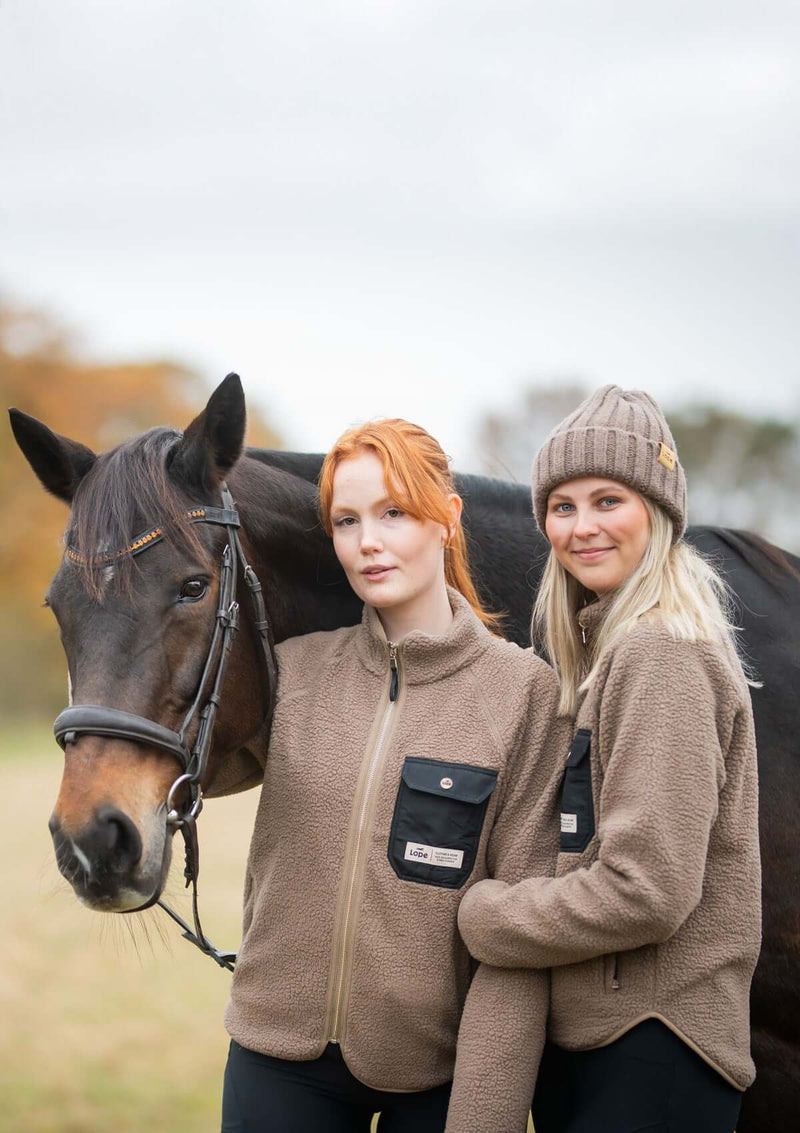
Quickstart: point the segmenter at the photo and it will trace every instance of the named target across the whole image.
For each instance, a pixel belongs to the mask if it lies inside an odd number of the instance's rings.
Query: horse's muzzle
[[[133,821],[121,811],[109,804],[98,808],[91,819],[81,830],[79,835],[72,836],[64,831],[57,816],[51,817],[49,824],[59,870],[70,883],[83,903],[95,908],[119,911],[139,905],[152,894],[156,879],[137,877],[137,870],[143,854],[142,839]]]

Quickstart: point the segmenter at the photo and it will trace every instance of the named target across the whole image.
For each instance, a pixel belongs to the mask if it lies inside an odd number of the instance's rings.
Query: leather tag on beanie
[[[658,462],[670,471],[674,470],[676,459],[676,454],[667,446],[662,441],[659,444]]]

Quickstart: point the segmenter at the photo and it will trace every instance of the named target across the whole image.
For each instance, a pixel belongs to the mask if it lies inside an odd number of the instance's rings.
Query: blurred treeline
[[[50,428],[101,451],[157,424],[185,427],[205,403],[210,390],[197,374],[170,359],[106,365],[87,360],[72,335],[47,313],[20,309],[0,300],[0,389],[5,407],[14,406],[44,421]],[[0,714],[16,717],[55,712],[65,703],[66,687],[65,665],[52,614],[41,605],[48,582],[59,562],[67,508],[44,492],[14,442],[9,426],[0,429],[0,493],[3,535],[0,541]],[[751,529],[789,550],[800,551],[800,508],[796,505],[800,477],[800,419],[751,418],[721,406],[700,402],[685,406],[664,405],[689,480],[690,522]],[[581,382],[563,381],[531,387],[507,412],[486,415],[479,428],[478,443],[485,474],[527,482],[533,455],[549,431],[591,391]],[[248,444],[280,448],[280,440],[251,404],[248,413]]]
[[[752,530],[787,550],[800,553],[800,400],[795,413],[783,418],[749,416],[712,402],[699,400],[686,405],[663,403],[687,475],[690,523]],[[528,482],[533,456],[549,432],[590,393],[592,387],[573,380],[530,387],[507,412],[486,415],[479,429],[478,444],[485,474]]]
[[[0,386],[3,407],[15,407],[43,421],[53,430],[102,451],[135,434],[158,424],[184,428],[204,405],[210,390],[197,374],[169,359],[117,364],[100,364],[86,360],[73,336],[47,313],[20,309],[0,300]],[[67,514],[65,505],[45,493],[16,445],[9,425],[0,428],[0,496],[2,512],[2,538],[0,542],[0,712],[5,716],[24,716],[61,709],[66,701],[66,670],[53,615],[41,606],[47,585],[61,558],[61,539]],[[248,444],[280,448],[280,440],[251,404],[248,410]]]

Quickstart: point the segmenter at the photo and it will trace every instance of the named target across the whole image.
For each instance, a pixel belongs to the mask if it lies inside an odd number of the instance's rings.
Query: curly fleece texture
[[[533,877],[511,887],[496,879],[481,883],[466,896],[459,913],[459,928],[474,957],[500,967],[552,968],[549,1038],[567,1049],[585,1049],[607,1044],[646,1017],[659,1017],[735,1087],[745,1089],[754,1079],[749,1033],[749,989],[760,946],[760,872],[757,821],[757,777],[755,743],[749,693],[738,661],[726,645],[675,640],[656,615],[642,621],[607,650],[578,714],[576,726],[591,732],[591,786],[597,830],[583,852],[560,852],[555,877]],[[590,606],[582,618],[591,634],[593,613]]]
[[[488,633],[459,594],[449,591],[455,619],[446,637],[410,633],[399,646],[400,691],[387,736],[364,838],[369,848],[363,873],[355,876],[352,909],[354,937],[352,972],[342,985],[340,1043],[348,1067],[362,1082],[383,1090],[423,1090],[451,1079],[460,1017],[474,967],[457,931],[457,908],[467,887],[485,877],[516,881],[530,874],[535,859],[520,838],[528,814],[549,783],[568,743],[568,732],[556,718],[557,684],[553,671],[536,656]],[[240,1045],[272,1056],[299,1060],[319,1057],[330,1037],[332,980],[338,977],[332,942],[341,887],[351,885],[344,871],[347,841],[353,837],[354,801],[363,764],[387,705],[389,678],[388,646],[374,611],[366,608],[362,625],[293,639],[278,646],[279,693],[246,876],[243,939],[226,1014],[227,1030]],[[465,885],[454,890],[399,878],[386,857],[404,761],[412,756],[497,770],[497,782],[485,815],[475,865]],[[523,1032],[528,1042],[525,1071],[489,1085],[483,1098],[483,1068],[493,1064],[491,1052],[475,1064],[469,1027],[461,1026],[465,1053],[456,1084],[450,1133],[492,1129],[491,1109],[504,1106],[503,1129],[523,1130],[544,1035],[547,994],[546,972],[479,972],[470,992],[469,1015],[482,1043],[497,1035],[498,1051]],[[550,873],[555,860],[555,835],[548,839]]]

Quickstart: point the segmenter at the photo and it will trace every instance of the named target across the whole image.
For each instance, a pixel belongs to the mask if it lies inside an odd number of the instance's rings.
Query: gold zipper
[[[390,724],[393,717],[399,689],[399,682],[397,658],[398,646],[388,641],[390,668],[390,686],[376,742],[368,758],[363,765],[359,784],[360,796],[357,803],[358,820],[346,847],[345,867],[334,929],[334,949],[331,969],[334,979],[329,995],[327,1016],[330,1020],[327,1042],[340,1043],[344,1014],[343,1007],[352,964],[355,936],[354,932],[357,890],[357,881],[362,874],[369,845],[366,835],[371,815],[370,805],[374,796]]]

